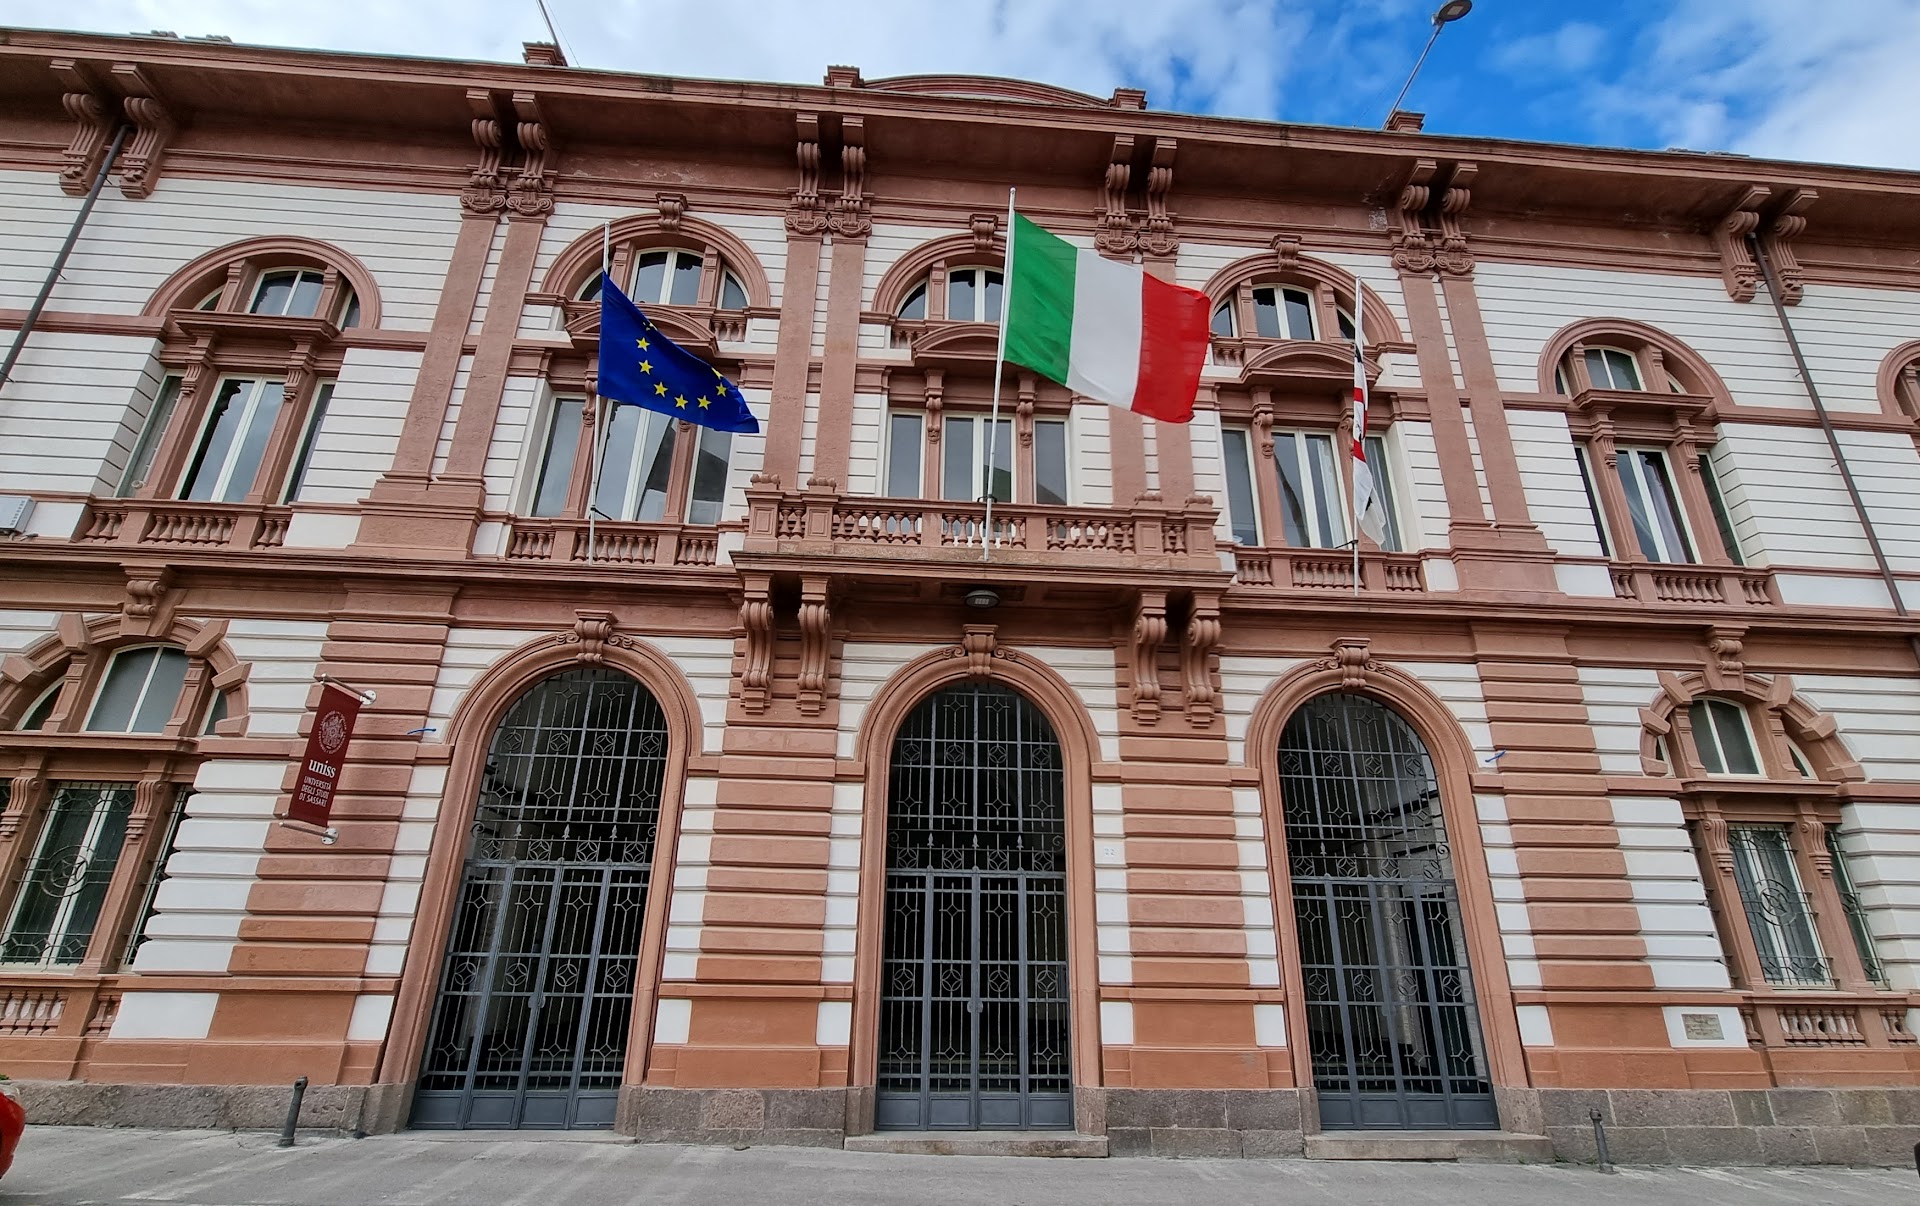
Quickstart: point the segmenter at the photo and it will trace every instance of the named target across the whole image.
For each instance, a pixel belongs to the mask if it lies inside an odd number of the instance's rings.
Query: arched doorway
[[[642,684],[615,669],[578,667],[550,676],[526,690],[507,711],[489,746],[412,1113],[414,1127],[563,1129],[611,1126],[623,1073],[668,751],[667,722],[657,701]]]
[[[1322,1126],[1328,1129],[1488,1128],[1498,1126],[1438,784],[1429,751],[1408,723],[1391,708],[1365,695],[1332,692],[1306,702],[1286,723],[1279,749],[1281,795],[1312,1068]]]
[[[1061,751],[1049,722],[1028,699],[1003,685],[970,683],[946,688],[923,700],[904,721],[894,741],[889,777],[884,937],[879,999],[876,1126],[886,1129],[1063,1129],[1072,1126],[1064,778]]]

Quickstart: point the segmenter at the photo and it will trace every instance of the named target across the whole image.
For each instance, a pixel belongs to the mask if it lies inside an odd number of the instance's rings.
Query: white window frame
[[[640,512],[646,501],[646,479],[658,455],[658,443],[666,442],[677,448],[676,419],[666,414],[637,407],[614,406],[608,421],[609,434],[613,422],[623,410],[636,412],[636,454],[623,465],[625,480],[618,508],[599,507],[600,517],[625,522],[663,522],[671,484],[671,464],[674,450],[668,450],[669,478],[661,490],[660,515],[642,516]],[[591,505],[599,506],[601,494],[607,489],[609,482],[607,459],[611,445],[610,439],[602,438],[600,449],[600,472]],[[650,427],[657,423],[663,425],[657,440],[649,444],[647,437]],[[652,455],[641,455],[649,448]]]
[[[1221,429],[1221,451],[1223,482],[1227,505],[1225,512],[1230,536],[1238,547],[1256,548],[1263,547],[1259,499],[1260,482],[1255,467],[1256,448],[1254,432],[1250,428],[1236,425],[1223,425]],[[1246,514],[1242,517],[1234,501],[1234,474],[1236,469],[1243,475]],[[1228,442],[1228,435],[1239,437],[1240,453],[1235,455]],[[1243,526],[1252,538],[1248,541],[1239,540]]]
[[[890,409],[885,412],[882,439],[881,479],[878,484],[877,494],[882,497],[923,498],[926,492],[925,481],[929,450],[926,438],[928,417],[924,411],[905,409]],[[894,459],[900,443],[895,434],[895,418],[912,419],[916,435],[911,442],[914,458],[914,472],[910,475],[912,492],[907,494],[893,493]]]
[[[1657,521],[1647,524],[1656,546],[1652,549],[1641,547],[1641,554],[1651,561],[1667,564],[1695,564],[1698,541],[1689,524],[1683,497],[1667,449],[1654,446],[1624,445],[1616,448],[1615,463],[1618,476],[1631,514],[1636,492],[1646,515],[1652,520],[1657,520],[1655,501],[1644,475],[1643,455],[1655,456],[1664,468],[1672,508],[1671,517],[1684,548],[1675,556],[1667,546],[1667,534]],[[1636,541],[1640,534],[1636,526]]]
[[[269,316],[308,318],[317,314],[321,294],[324,290],[325,275],[320,269],[296,267],[271,269],[260,273],[247,309],[248,313]],[[278,312],[262,310],[258,308],[269,283],[279,278],[293,276],[294,286],[288,291],[285,303]],[[290,314],[289,309],[294,301],[300,294],[300,285],[311,277],[317,288],[313,314]]]
[[[691,301],[675,302],[671,298],[678,267],[682,259],[690,260],[697,269],[704,270],[705,257],[702,252],[680,247],[651,247],[638,250],[634,253],[632,266],[629,275],[629,296],[637,305],[698,305],[698,281],[695,287],[695,296]],[[656,254],[666,254],[659,296],[643,297],[638,292],[638,280],[643,260]]]
[[[1363,438],[1367,451],[1367,464],[1372,471],[1375,495],[1381,506],[1386,522],[1387,541],[1383,545],[1383,551],[1394,552],[1408,551],[1406,528],[1396,502],[1399,474],[1385,434],[1367,434]],[[1349,485],[1347,506],[1351,507],[1352,490]],[[1354,467],[1348,465],[1349,477]]]
[[[131,497],[145,482],[164,436],[176,410],[183,383],[181,375],[169,374],[164,377],[144,420],[116,489],[116,497]]]
[[[969,491],[977,491],[983,483],[988,453],[986,435],[992,431],[990,413],[983,412],[943,413],[940,476],[940,497],[947,501],[979,502],[980,494],[972,493],[958,499],[949,497],[947,454],[956,424],[972,424]],[[1018,477],[1017,432],[1013,417],[1004,413],[998,422],[1007,430],[994,451],[1004,453],[1008,480],[1005,498],[995,497],[996,503],[1009,504],[1017,497]]]
[[[64,679],[57,679],[32,699],[29,706],[21,713],[14,730],[20,732],[43,731],[45,722],[30,730],[27,726],[42,706],[49,706],[48,719],[51,719],[52,705],[64,685]]]
[[[1630,350],[1610,345],[1588,345],[1584,350],[1587,357],[1585,361],[1589,380],[1593,388],[1622,392],[1645,392],[1646,376],[1637,355]],[[1613,382],[1619,371],[1610,360],[1609,356],[1624,359],[1631,373],[1632,385],[1621,385]],[[1607,375],[1606,382],[1594,380],[1592,358],[1597,355]]]
[[[1825,953],[1816,917],[1801,877],[1791,830],[1783,824],[1733,823],[1729,825],[1729,845],[1736,867],[1743,867],[1753,881],[1774,882],[1756,862],[1751,844],[1740,836],[1744,832],[1765,833],[1777,839],[1785,856],[1782,861],[1789,883],[1785,885],[1801,910],[1796,920],[1811,948],[1811,958],[1825,967],[1824,979],[1816,980],[1802,976],[1776,978],[1764,976],[1769,960],[1782,969],[1791,969],[1807,957],[1791,954],[1784,924],[1756,925],[1751,906],[1744,891],[1739,891],[1739,874],[1735,880],[1741,915],[1760,960],[1762,973],[1768,984],[1783,988],[1832,986],[1833,980],[1830,958]]]
[[[991,282],[986,278],[993,276],[1002,276],[1002,302],[1005,296],[1004,273],[1001,268],[979,264],[965,264],[947,270],[945,285],[948,309],[946,318],[950,321],[981,322],[998,323],[999,314],[989,314],[988,293]],[[956,278],[968,274],[974,275],[974,302],[973,313],[969,315],[959,315],[952,312],[952,291]]]
[[[337,385],[336,380],[328,379],[317,383],[313,398],[304,421],[304,427],[296,455],[289,471],[286,487],[283,494],[283,501],[290,504],[301,501],[299,496],[311,467],[311,459]]]
[[[191,658],[180,647],[163,643],[150,643],[115,650],[94,688],[86,722],[83,727],[85,731],[123,735],[164,732],[166,720],[159,729],[142,730],[131,727],[137,722],[152,688],[154,675],[164,658],[157,654],[151,659],[128,714],[127,729],[102,729],[93,727],[116,667],[128,655],[148,650],[174,651],[189,662],[187,672],[191,672]],[[168,720],[179,707],[179,696],[175,695],[167,714]],[[185,675],[180,690],[185,691]]]
[[[682,508],[682,523],[694,526],[715,526],[725,520],[728,487],[730,482],[733,432],[695,424],[688,433],[694,442],[689,450],[689,461],[687,473],[687,491]],[[700,479],[700,457],[710,441],[723,441],[718,498],[700,500],[696,493]],[[711,519],[698,518],[695,514],[695,506],[711,506],[714,512]]]
[[[0,931],[0,947],[12,942],[31,892],[39,890],[33,871],[47,856],[46,844],[54,838],[54,814],[62,791],[75,788],[124,790],[130,798],[135,790],[135,784],[118,782],[63,781],[54,785],[53,798],[11,903],[4,931]],[[82,892],[70,890],[61,897],[48,926],[41,958],[33,960],[8,960],[3,966],[24,967],[72,967],[86,960],[85,948],[74,961],[62,961],[51,957],[66,941]],[[77,847],[90,867],[111,811],[99,806],[97,799]],[[124,831],[101,896],[100,905],[113,893],[113,880],[126,853],[128,838]],[[90,948],[97,937],[104,910],[97,906],[86,946]]]
[[[1032,419],[1033,433],[1033,470],[1035,477],[1033,485],[1033,505],[1052,506],[1074,506],[1077,501],[1073,430],[1072,417],[1066,416],[1037,416]],[[1041,475],[1039,430],[1044,425],[1058,426],[1061,430],[1062,480],[1064,487],[1064,498],[1058,502],[1046,502],[1039,498]],[[1019,458],[1016,454],[1014,462],[1017,467]],[[1018,439],[1016,426],[1015,442]]]
[[[1736,565],[1747,565],[1747,560],[1739,542],[1737,529],[1720,482],[1718,470],[1713,463],[1712,448],[1698,452],[1697,461],[1702,478],[1702,483],[1715,524],[1726,554]]]
[[[1351,537],[1348,531],[1347,504],[1342,500],[1347,478],[1341,469],[1338,433],[1319,429],[1274,430],[1274,453],[1283,521],[1287,512],[1286,475],[1280,459],[1286,454],[1285,441],[1291,437],[1296,469],[1303,488],[1301,500],[1308,542],[1294,547],[1333,549],[1345,548]],[[1314,459],[1310,450],[1323,439],[1328,447],[1327,482],[1317,482],[1313,471]]]
[[[574,432],[574,447],[569,460],[559,508],[543,516],[538,509],[543,485],[546,479],[556,428],[564,406],[569,403],[579,406],[584,416],[585,400],[584,395],[547,391],[541,421],[538,425],[539,438],[529,446],[525,476],[521,486],[522,504],[518,513],[531,518],[551,518],[564,516],[567,510],[566,497],[570,493],[573,476],[577,468],[579,431]]]
[[[257,418],[266,387],[274,384],[281,388],[280,408],[286,405],[284,378],[223,376],[216,383],[192,446],[194,450],[187,460],[174,493],[179,500],[222,503],[243,501],[257,479],[271,438],[271,430],[261,446],[261,460],[254,463],[251,475],[240,489],[239,498],[229,498],[240,453],[246,443],[246,437]],[[243,408],[235,437],[229,444],[222,461],[216,470],[209,496],[204,499],[191,499],[188,494],[196,480],[196,469],[203,469],[202,456],[218,415],[218,401],[232,382],[244,382],[249,386],[237,403]]]
[[[1763,779],[1767,777],[1766,763],[1752,727],[1747,708],[1734,701],[1710,696],[1703,696],[1691,701],[1689,718],[1696,752],[1703,771],[1711,777],[1724,778]],[[1741,732],[1756,770],[1752,772],[1732,771],[1722,733],[1723,725],[1714,719],[1717,713],[1722,715],[1729,711],[1737,716]],[[1708,719],[1707,731],[1704,737],[1697,719],[1690,711],[1693,704],[1701,705],[1701,710]],[[1714,769],[1710,761],[1707,741],[1711,741],[1711,760],[1719,763],[1719,769]]]
[[[1589,507],[1602,556],[1612,559],[1617,545],[1610,530],[1594,470],[1589,445],[1577,442],[1574,446],[1576,462],[1582,481],[1584,493]]]

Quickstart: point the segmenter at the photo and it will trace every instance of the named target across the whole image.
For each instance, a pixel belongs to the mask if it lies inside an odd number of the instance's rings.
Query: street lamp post
[[[1393,114],[1399,111],[1399,105],[1407,94],[1444,26],[1465,17],[1472,9],[1472,0],[1446,0],[1432,16],[1433,30],[1413,68],[1391,106],[1382,128],[1387,128],[1391,123]]]

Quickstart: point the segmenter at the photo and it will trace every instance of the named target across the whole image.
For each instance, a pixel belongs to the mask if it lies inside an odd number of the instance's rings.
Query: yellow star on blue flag
[[[701,358],[667,338],[604,272],[601,291],[601,326],[598,361],[598,395],[611,401],[680,417],[695,424],[727,431],[757,433],[760,429],[738,387]],[[698,407],[689,403],[696,398],[702,402]]]

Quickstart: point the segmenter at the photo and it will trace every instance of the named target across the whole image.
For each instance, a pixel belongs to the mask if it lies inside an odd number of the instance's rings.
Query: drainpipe
[[[1749,234],[1748,241],[1760,267],[1780,324],[1845,486],[1853,508],[1862,527],[1879,571],[1888,590],[1896,616],[1902,619],[1911,618],[1896,579],[1865,505],[1827,409],[1824,405],[1785,307],[1779,286],[1761,240]],[[1920,663],[1920,634],[1908,632],[1908,643]]]
[[[111,145],[63,244],[19,330],[18,334],[0,367],[0,388],[4,388],[52,292],[120,152],[129,129],[127,125],[121,124],[117,129]]]

